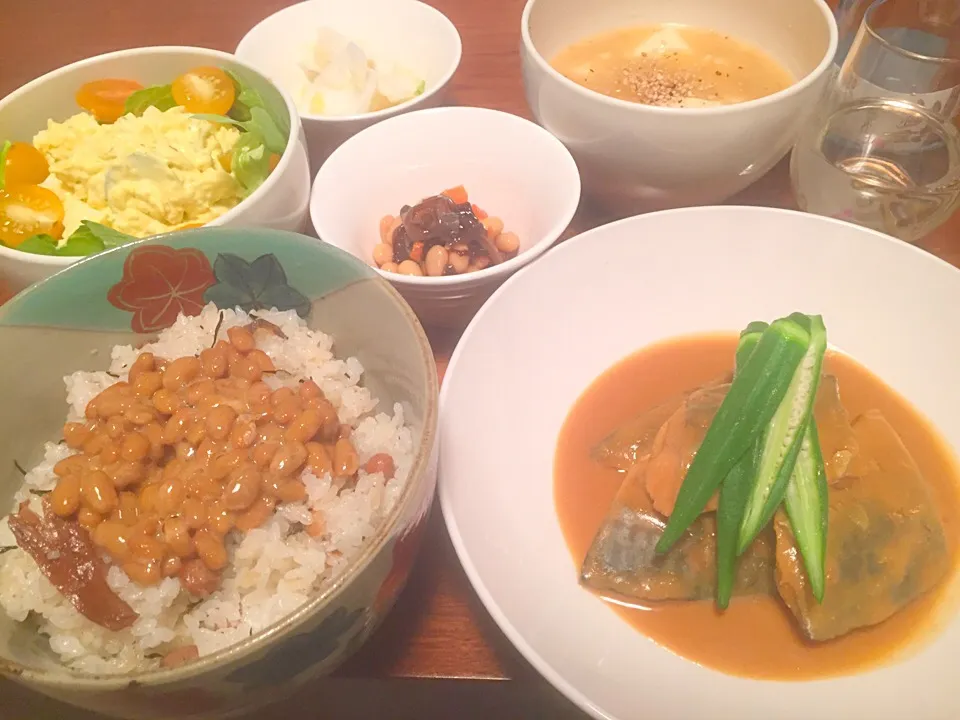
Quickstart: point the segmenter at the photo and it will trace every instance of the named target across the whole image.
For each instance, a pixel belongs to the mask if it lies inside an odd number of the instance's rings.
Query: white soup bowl
[[[837,28],[833,14],[824,0],[780,0],[766,3],[753,0],[592,0],[528,0],[521,21],[521,57],[526,96],[536,120],[565,143],[574,155],[582,173],[585,192],[607,209],[623,216],[650,209],[717,203],[740,191],[771,169],[787,153],[821,93],[837,47]],[[623,27],[651,25],[674,23],[717,30],[762,49],[796,78],[796,82],[782,91],[749,102],[708,108],[666,108],[624,101],[584,88],[558,72],[549,64],[562,49],[592,36]]]

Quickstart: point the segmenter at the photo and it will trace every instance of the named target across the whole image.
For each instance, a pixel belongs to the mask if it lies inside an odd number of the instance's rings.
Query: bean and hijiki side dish
[[[932,615],[948,576],[956,565],[960,524],[957,470],[941,440],[910,405],[850,358],[827,350],[826,329],[820,317],[795,314],[771,323],[751,323],[739,337],[697,336],[665,342],[637,353],[599,378],[578,401],[561,431],[556,464],[556,499],[559,518],[579,569],[582,585],[604,597],[639,630],[683,656],[729,673],[774,679],[798,679],[847,673],[884,658],[916,635]]]
[[[380,220],[380,242],[374,247],[373,258],[378,268],[383,271],[416,276],[435,276],[454,275],[481,270],[513,258],[519,253],[520,243],[517,234],[504,230],[504,222],[498,217],[490,216],[475,204],[470,203],[465,187],[459,186],[425,199],[413,206],[403,206],[398,216],[386,215]]]
[[[331,337],[310,329],[293,311],[249,314],[207,306],[198,317],[183,317],[144,348],[114,347],[109,372],[78,372],[66,378],[69,413],[61,442],[47,444],[43,461],[27,473],[11,514],[0,523],[0,608],[17,621],[35,621],[57,655],[72,669],[101,673],[124,673],[179,664],[234,644],[294,611],[350,561],[399,497],[412,463],[413,439],[399,404],[389,413],[374,413],[378,401],[360,382],[364,370],[356,358],[336,359]]]

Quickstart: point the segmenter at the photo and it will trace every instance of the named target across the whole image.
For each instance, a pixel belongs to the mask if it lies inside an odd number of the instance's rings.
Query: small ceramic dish
[[[718,718],[804,720],[815,717],[944,720],[960,716],[954,668],[960,645],[957,513],[960,435],[956,388],[960,336],[949,331],[960,303],[960,270],[927,253],[876,232],[831,219],[779,209],[740,207],[707,207],[646,214],[603,226],[571,239],[505,283],[481,309],[460,340],[446,372],[441,397],[440,503],[454,545],[471,583],[497,623],[525,657],[560,691],[597,720],[643,720],[647,718]],[[889,599],[910,603],[880,625],[859,628],[852,636],[816,643],[805,640],[788,608],[790,589],[732,599],[728,617],[714,610],[712,585],[701,602],[641,602],[581,586],[581,563],[598,534],[617,510],[624,476],[598,462],[591,449],[618,427],[678,390],[675,380],[697,366],[705,383],[732,369],[737,335],[751,321],[775,319],[796,311],[822,315],[835,364],[858,365],[885,393],[881,411],[917,459],[887,477],[911,478],[911,467],[923,467],[930,488],[953,488],[907,510],[870,515],[854,502],[851,534],[832,534],[851,507],[831,494],[827,546],[829,574],[822,614],[847,619]],[[632,564],[635,553],[652,555],[648,534],[626,521],[622,534],[612,533],[604,561],[623,576],[624,593],[649,578]],[[690,337],[725,342],[722,361],[663,354],[655,370],[634,365],[632,376],[611,369]],[[912,516],[931,502],[942,518],[943,534],[898,535],[901,545],[879,546],[865,534],[897,535],[895,518]],[[649,587],[665,592],[708,562],[713,555],[691,554],[650,566],[680,565],[675,575],[654,576]],[[928,553],[942,552],[944,536],[954,566],[942,565],[937,588],[917,597],[917,579]],[[843,385],[838,389],[854,425],[881,405],[864,404],[866,380]],[[721,672],[716,665],[749,654],[754,670]],[[575,494],[563,492],[561,468],[581,482]],[[855,649],[842,670],[824,660]],[[776,570],[791,550],[783,550],[778,526]],[[661,612],[679,620],[668,637]],[[654,463],[661,456],[649,455],[647,493]],[[862,581],[857,592],[846,592],[842,584]],[[891,622],[904,633],[891,644]],[[892,547],[913,550],[892,558]],[[563,460],[575,446],[576,462]],[[847,474],[840,485],[861,479]]]
[[[12,468],[34,466],[43,456],[43,444],[60,436],[66,409],[63,377],[78,370],[106,370],[113,345],[147,343],[183,310],[197,313],[211,287],[249,311],[258,307],[260,294],[271,291],[273,298],[296,298],[298,312],[311,328],[333,335],[337,355],[358,357],[364,368],[363,382],[380,401],[379,410],[400,402],[413,432],[414,463],[395,505],[345,568],[316,588],[306,602],[287,616],[242,641],[179,667],[125,675],[96,675],[67,671],[31,622],[17,623],[0,610],[0,673],[39,692],[108,715],[130,718],[211,718],[268,703],[334,667],[363,643],[391,606],[410,569],[435,488],[437,375],[431,350],[418,320],[394,290],[363,263],[332,247],[295,233],[261,229],[200,228],[147,239],[90,257],[33,286],[0,308],[0,336],[4,347],[17,349],[0,357],[0,393],[5,411],[0,412],[0,503],[5,514],[24,477]],[[29,422],[24,422],[23,408],[29,408]],[[167,292],[157,294],[158,282]]]
[[[580,179],[576,164],[562,144],[539,126],[515,115],[483,108],[453,107],[419,111],[389,119],[354,136],[333,153],[317,175],[312,192],[310,211],[314,229],[320,238],[373,265],[372,248],[379,242],[379,221],[385,214],[398,215],[401,208],[461,184],[465,187],[472,202],[503,221],[505,228],[519,235],[520,249],[517,257],[479,271],[447,276],[421,277],[378,271],[397,288],[425,324],[450,326],[463,325],[505,279],[540,255],[556,242],[572,219],[580,199]]]
[[[395,63],[423,80],[423,88],[419,94],[397,105],[372,112],[338,116],[314,114],[300,108],[313,174],[336,147],[362,129],[390,117],[412,110],[439,105],[444,91],[459,66],[462,50],[460,36],[454,24],[434,7],[417,0],[308,0],[285,7],[254,26],[237,45],[236,54],[239,59],[257,68],[281,87],[294,94],[305,78],[299,66],[321,27],[333,30],[358,44],[368,54]]]
[[[136,80],[146,87],[166,84],[179,75],[199,66],[214,66],[238,71],[249,78],[265,101],[286,117],[290,127],[285,149],[276,167],[259,187],[232,209],[210,222],[210,226],[258,226],[299,232],[304,229],[309,195],[310,177],[305,143],[298,113],[290,97],[278,89],[257,71],[228,53],[203,48],[181,47],[145,47],[117,51],[82,60],[60,68],[32,81],[0,100],[0,140],[30,141],[38,131],[47,127],[48,119],[61,121],[81,111],[74,99],[78,88],[86,82],[107,78],[120,78]],[[0,276],[13,291],[17,291],[77,261],[77,257],[58,257],[22,252],[0,245]]]

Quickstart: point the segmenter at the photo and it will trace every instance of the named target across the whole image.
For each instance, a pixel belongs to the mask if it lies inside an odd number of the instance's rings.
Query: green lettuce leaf
[[[124,110],[126,114],[131,113],[139,116],[149,107],[155,107],[162,112],[177,106],[172,95],[171,84],[159,86],[152,86],[134,92],[126,100]]]
[[[16,248],[21,251],[41,255],[57,255],[57,240],[48,234],[38,234],[28,238]]]
[[[261,135],[256,131],[249,131],[240,136],[232,150],[231,165],[233,174],[246,190],[248,194],[254,191],[266,179],[270,172],[270,154]]]
[[[271,115],[265,109],[253,106],[250,110],[250,121],[240,121],[228,116],[212,114],[194,114],[193,117],[217,123],[236,126],[248,133],[254,133],[258,134],[269,150],[278,154],[282,154],[286,146],[286,139],[281,130],[275,123]]]
[[[91,240],[97,240],[101,245],[100,250],[116,247],[138,239],[138,238],[118,231],[105,225],[88,220],[83,220],[80,225],[68,239],[68,244],[76,240],[90,246]]]
[[[236,99],[233,106],[228,114],[233,118],[242,122],[248,122],[252,116],[251,110],[255,107],[261,108],[269,114],[273,124],[278,128],[285,142],[290,133],[290,125],[286,118],[284,113],[274,111],[265,101],[252,82],[244,78],[243,71],[229,70],[224,70],[232,80],[235,87]]]
[[[84,220],[80,225],[66,240],[63,245],[59,245],[57,240],[48,234],[40,234],[32,236],[26,240],[17,248],[22,251],[35,254],[65,257],[81,257],[91,255],[137,239],[96,222]]]
[[[66,241],[62,246],[56,248],[54,254],[58,256],[83,257],[101,252],[105,249],[104,243],[96,236],[82,231],[82,228],[78,228]]]

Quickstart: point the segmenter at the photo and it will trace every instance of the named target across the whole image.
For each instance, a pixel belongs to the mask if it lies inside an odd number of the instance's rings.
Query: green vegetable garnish
[[[754,351],[734,379],[690,466],[678,493],[674,509],[656,548],[657,553],[667,552],[699,515],[721,483],[768,424],[789,390],[795,371],[806,352],[810,341],[809,333],[793,321],[782,319],[774,322],[762,334]]]
[[[807,316],[796,313],[777,322],[790,323],[808,338],[807,348],[799,365],[795,369],[787,392],[764,432],[755,481],[745,509],[738,540],[738,554],[744,551],[771,519],[781,503],[796,462],[805,428],[811,415],[819,384],[823,358],[826,350],[826,331],[820,316]]]
[[[425,81],[423,80],[419,83],[415,92],[415,96],[418,96],[422,94],[425,90]]]
[[[251,107],[267,107],[261,95],[250,83],[241,78],[240,74],[234,71],[223,69],[233,82],[235,93],[235,101],[229,112],[230,117],[241,122],[245,122],[251,119],[250,111]]]
[[[66,240],[63,245],[59,245],[57,240],[48,234],[40,234],[29,237],[16,248],[21,251],[35,254],[66,257],[79,257],[91,255],[137,239],[134,237],[92,221],[84,220],[80,225]]]
[[[224,70],[234,82],[236,91],[236,99],[233,107],[228,114],[240,120],[249,120],[251,108],[260,107],[268,113],[273,123],[279,130],[283,138],[287,138],[291,130],[289,119],[284,114],[277,112],[263,100],[262,96],[255,87],[256,81],[246,79],[242,71],[236,71]],[[238,117],[243,111],[246,107],[246,117]]]
[[[251,194],[266,178],[270,171],[270,155],[260,134],[255,131],[250,131],[240,136],[233,148],[231,158],[231,168],[234,175],[243,187]]]
[[[79,230],[73,233],[61,247],[57,248],[54,254],[60,256],[83,257],[101,252],[105,249],[104,243],[94,235],[83,233]]]
[[[265,109],[258,107],[253,107],[249,110],[251,119],[247,121],[240,121],[228,116],[212,114],[194,114],[193,117],[217,123],[234,125],[244,130],[248,133],[258,133],[270,151],[280,154],[284,151],[286,144],[286,138],[274,121],[272,117]]]
[[[98,240],[104,247],[100,249],[109,249],[139,239],[135,237],[118,231],[105,225],[88,220],[83,220],[80,225],[68,239],[68,243],[78,239],[86,242],[91,238]]]
[[[224,124],[231,124],[248,132],[258,132],[268,150],[281,155],[285,149],[290,130],[289,123],[278,113],[274,113],[257,90],[253,82],[244,79],[240,72],[224,70],[234,83],[236,98],[232,107],[227,115],[205,114],[195,114],[194,117]]]
[[[825,584],[825,561],[827,528],[829,507],[826,474],[813,411],[816,395],[816,388],[810,403],[807,420],[793,472],[788,481],[783,501],[785,509],[804,562],[813,595],[821,603]],[[823,359],[827,347],[826,329],[820,316],[807,317],[812,337],[811,346],[817,348],[819,352],[815,362],[815,381],[819,383]]]
[[[42,255],[55,255],[58,241],[48,234],[38,234],[27,238],[17,248],[19,251]]]
[[[6,158],[12,143],[7,139],[0,148],[0,189],[4,189],[6,162]]]
[[[826,473],[814,418],[810,417],[807,423],[794,470],[788,483],[784,499],[784,506],[804,562],[812,593],[818,603],[823,601],[825,582],[825,558],[829,507]]]
[[[225,71],[234,82],[236,99],[228,115],[204,114],[195,114],[194,117],[218,123],[236,126],[245,131],[236,142],[231,154],[231,172],[249,194],[262,184],[270,173],[270,154],[283,155],[291,128],[283,117],[271,111],[252,82],[246,81],[238,71]]]
[[[154,107],[163,112],[176,106],[175,100],[173,99],[171,85],[152,86],[136,91],[129,96],[125,102],[124,113],[140,116],[149,107]]]
[[[746,501],[752,487],[757,459],[757,444],[755,441],[723,480],[719,492],[717,516],[717,576],[716,601],[719,609],[726,609],[732,594],[737,566],[737,539]],[[753,322],[741,333],[736,352],[736,370],[742,369],[755,349],[763,332],[769,327],[765,322]]]

